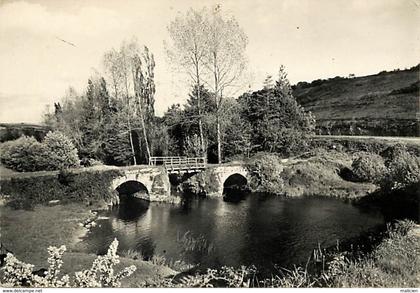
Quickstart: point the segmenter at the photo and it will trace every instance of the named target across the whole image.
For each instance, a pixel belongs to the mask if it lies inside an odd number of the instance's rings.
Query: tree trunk
[[[143,113],[141,113],[141,121],[143,134],[145,142],[147,154],[147,162],[150,159],[151,155],[150,149],[148,141],[146,129],[145,124]]]
[[[198,62],[196,57],[196,63],[195,70],[196,68],[197,88],[197,103],[199,119],[199,130],[201,147],[202,155],[203,156],[206,158],[207,158],[207,153],[204,142],[204,137],[203,132],[201,112],[201,93],[199,67]]]
[[[218,112],[216,117],[217,131],[217,143],[218,159],[218,163],[221,164],[222,162],[221,144],[221,134],[220,125],[219,116]]]
[[[130,144],[132,152],[133,159],[134,165],[137,165],[135,153],[133,141],[132,134],[131,126],[129,118],[128,117],[128,122],[129,136]]]
[[[132,130],[130,120],[130,105],[128,95],[127,98],[127,117],[128,117],[127,121],[129,134],[129,137],[132,153],[134,165],[138,165],[137,164],[134,147],[132,135]]]
[[[197,87],[198,85],[197,94],[197,100],[199,119],[199,128],[200,140],[201,146],[202,156],[207,157],[207,154],[204,141],[204,137],[203,130],[201,112],[201,93],[200,84],[198,81]]]
[[[202,125],[201,114],[200,112],[202,111],[199,111],[199,127],[200,137],[200,141],[202,149],[202,156],[207,157],[207,154],[204,141],[203,129]]]

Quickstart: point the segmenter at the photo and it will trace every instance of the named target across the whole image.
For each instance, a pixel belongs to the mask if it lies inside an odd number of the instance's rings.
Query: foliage
[[[214,144],[215,142],[215,137],[212,124],[214,123],[214,102],[210,92],[202,86],[200,86],[200,108],[198,103],[198,88],[194,87],[189,95],[183,110],[179,104],[171,106],[165,113],[163,118],[163,122],[167,129],[169,137],[169,153],[173,155],[183,155],[202,156],[202,150],[199,125],[201,118],[204,139],[205,141],[205,148]],[[197,114],[199,110],[200,109],[200,114]]]
[[[363,151],[364,152],[379,154],[386,159],[392,155],[390,154],[398,149],[403,148],[407,150],[411,154],[416,156],[420,156],[420,148],[416,143],[410,144],[409,143],[403,144],[396,144],[392,142],[386,140],[362,139],[355,137],[344,137],[340,138],[324,136],[325,137],[312,137],[309,142],[310,148],[323,148],[329,150],[335,150],[347,153],[355,153]]]
[[[408,151],[403,148],[398,148],[391,152],[386,159],[385,163],[388,168],[388,173],[383,180],[381,185],[384,190],[391,190],[398,189],[420,182],[420,157],[412,155]]]
[[[32,273],[34,265],[23,263],[10,253],[7,255],[3,282],[14,287],[28,286],[33,287],[117,287],[121,286],[121,280],[131,275],[136,270],[135,266],[127,267],[115,275],[113,266],[119,263],[119,258],[117,254],[118,240],[114,239],[110,246],[106,255],[97,257],[94,261],[91,268],[87,270],[76,272],[73,280],[71,281],[69,276],[65,275],[60,278],[59,276],[60,270],[63,264],[62,257],[66,250],[66,246],[56,247],[49,246],[48,250],[49,256],[48,261],[49,267],[46,276],[42,277]]]
[[[314,287],[316,280],[309,273],[306,268],[298,267],[294,266],[293,269],[283,269],[280,275],[275,275],[270,278],[265,279],[260,282],[259,286],[263,287],[276,288],[280,287],[289,288],[303,288]]]
[[[36,171],[45,170],[47,162],[45,146],[41,143],[35,140],[35,138],[23,136],[15,140],[5,142],[0,145],[1,159],[2,164],[13,170],[21,172]]]
[[[247,163],[247,167],[250,173],[251,179],[250,184],[251,190],[258,192],[265,192],[274,194],[278,194],[282,191],[284,183],[281,177],[281,174],[283,170],[279,157],[274,154],[264,153],[259,153],[250,159]]]
[[[141,285],[145,287],[162,287],[185,288],[201,288],[224,287],[236,288],[241,287],[247,288],[251,287],[251,283],[254,278],[256,271],[255,267],[248,267],[242,266],[239,268],[235,268],[223,266],[219,269],[208,269],[203,273],[197,273],[193,275],[189,275],[182,277],[178,282],[170,279],[162,279],[150,280]]]
[[[47,170],[56,170],[79,166],[79,161],[76,149],[70,140],[63,134],[59,132],[48,132],[44,139],[44,141],[40,143],[33,138],[24,136],[14,141],[9,141],[2,144],[1,149],[2,155],[1,159],[3,164],[14,170],[23,172]]]
[[[104,189],[104,186],[110,186],[113,179],[120,176],[120,172],[116,170],[107,170],[105,171],[74,171],[70,172],[66,171],[62,171],[57,174],[51,174],[39,177],[12,178],[6,181],[2,181],[2,192],[11,196],[10,205],[17,208],[29,208],[35,204],[40,203],[45,203],[51,200],[59,200],[63,202],[82,202],[89,203],[93,201],[103,200],[107,200],[112,197],[112,191],[109,187]]]
[[[242,106],[243,112],[243,117],[251,124],[252,130],[252,150],[257,151],[276,152],[288,156],[299,153],[305,150],[306,135],[312,133],[315,125],[315,121],[312,115],[308,113],[297,103],[295,98],[291,95],[291,88],[285,72],[284,67],[280,67],[279,78],[273,87],[268,85],[261,90],[250,93],[246,93],[239,97],[239,102]]]
[[[376,183],[380,182],[387,173],[387,169],[385,166],[384,161],[382,157],[376,154],[364,153],[354,160],[352,164],[352,170],[353,174],[358,181],[365,182],[371,182]]]
[[[420,264],[420,257],[418,253],[413,253],[420,250],[418,237],[409,233],[407,234],[415,225],[413,222],[408,221],[396,222],[393,227],[389,227],[387,235],[383,241],[376,247],[372,253],[359,260],[351,260],[347,259],[343,265],[330,281],[331,285],[335,287],[416,287],[418,284],[418,279]]]
[[[416,225],[409,220],[400,221],[389,227],[383,240],[370,253],[355,257],[347,251],[325,251],[323,257],[329,259],[322,268],[312,270],[308,268],[309,261],[305,267],[295,266],[290,269],[283,268],[276,274],[269,278],[258,279],[258,273],[255,267],[242,267],[238,268],[224,267],[217,269],[208,269],[203,272],[183,277],[179,280],[169,278],[150,280],[142,285],[148,287],[267,287],[285,287],[289,288],[310,287],[416,287],[418,280],[420,256],[417,252],[419,248],[419,243],[417,237],[411,233]]]
[[[71,167],[75,167],[79,166],[79,160],[75,146],[73,144],[63,133],[57,131],[47,133],[43,142],[45,149],[44,159],[48,162],[45,170],[52,170],[65,169]]]

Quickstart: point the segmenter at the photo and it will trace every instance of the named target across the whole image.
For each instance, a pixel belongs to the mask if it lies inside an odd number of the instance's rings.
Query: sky
[[[155,74],[156,89],[155,106],[158,115],[162,115],[171,104],[185,102],[189,86],[184,76],[169,65],[164,50],[164,41],[169,39],[167,27],[171,20],[191,7],[198,9],[206,6],[210,8],[220,3],[223,10],[234,16],[249,38],[246,54],[248,59],[247,88],[259,89],[267,75],[275,75],[282,64],[286,67],[291,83],[352,74],[359,76],[374,74],[384,70],[409,68],[420,63],[420,0],[231,0],[173,0],[37,0],[15,1],[0,0],[0,122],[17,122],[40,123],[48,105],[52,108],[53,103],[60,100],[70,85],[80,93],[85,91],[88,77],[104,71],[101,62],[104,52],[119,47],[122,41],[136,37],[140,44],[147,45],[154,55],[156,63]]]

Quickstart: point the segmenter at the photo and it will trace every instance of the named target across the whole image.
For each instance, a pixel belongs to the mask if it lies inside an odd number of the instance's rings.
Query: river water
[[[84,241],[88,251],[101,254],[105,252],[112,240],[116,237],[120,241],[119,252],[130,250],[140,251],[146,260],[154,255],[162,255],[169,260],[180,260],[193,264],[199,264],[203,267],[237,266],[254,264],[261,270],[270,271],[277,265],[283,267],[304,263],[318,245],[328,247],[336,244],[337,240],[344,241],[356,237],[365,232],[377,229],[386,222],[380,212],[362,209],[351,204],[330,198],[314,197],[288,198],[248,193],[239,200],[227,201],[222,198],[208,198],[196,199],[180,206],[162,203],[151,203],[130,197],[108,211],[101,211],[97,226],[93,228]],[[195,243],[195,249],[190,248]]]

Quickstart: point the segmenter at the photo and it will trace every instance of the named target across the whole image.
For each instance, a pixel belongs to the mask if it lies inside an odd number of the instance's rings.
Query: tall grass
[[[415,225],[412,221],[404,220],[389,226],[384,238],[370,253],[350,251],[341,251],[338,241],[335,250],[326,250],[318,246],[308,260],[305,267],[295,266],[291,269],[281,268],[278,273],[262,280],[258,280],[255,268],[250,267],[232,268],[221,268],[220,270],[208,269],[207,272],[186,277],[180,282],[174,282],[166,280],[151,284],[143,284],[147,286],[156,287],[163,286],[168,287],[210,287],[214,286],[233,287],[319,287],[418,287],[420,283],[420,243],[418,235],[412,233]],[[187,236],[181,239],[190,239]]]
[[[179,243],[182,247],[182,249],[184,253],[193,252],[204,253],[209,255],[210,253],[214,251],[214,247],[213,243],[209,243],[206,238],[202,235],[200,235],[196,237],[193,235],[191,231],[188,231],[181,235],[178,231],[177,236],[177,243]]]

